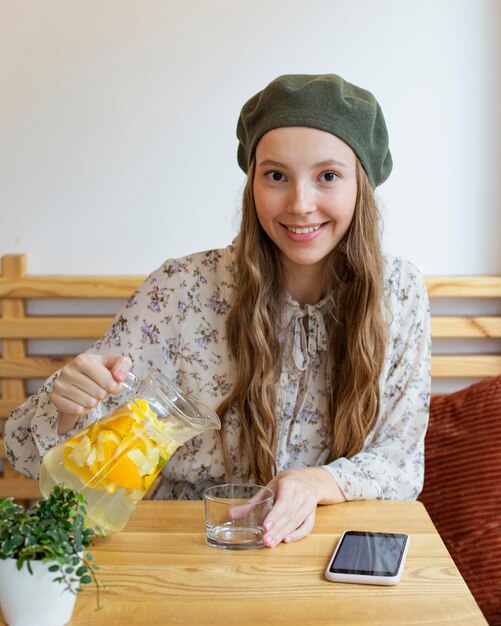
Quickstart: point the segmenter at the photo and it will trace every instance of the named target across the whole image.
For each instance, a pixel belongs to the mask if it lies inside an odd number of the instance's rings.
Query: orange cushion
[[[423,491],[419,499],[423,502],[454,560],[490,625],[501,625],[501,376],[481,381],[455,393],[432,396],[430,408],[430,423],[425,445],[425,482]]]

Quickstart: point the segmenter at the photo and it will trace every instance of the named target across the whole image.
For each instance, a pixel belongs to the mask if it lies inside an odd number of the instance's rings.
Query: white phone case
[[[339,541],[327,566],[325,573],[326,578],[330,581],[358,584],[383,585],[387,586],[396,585],[401,579],[410,543],[410,536],[406,534],[406,540],[398,571],[394,576],[344,573],[338,572],[331,572],[330,568],[342,543],[345,534],[351,531],[344,531]]]

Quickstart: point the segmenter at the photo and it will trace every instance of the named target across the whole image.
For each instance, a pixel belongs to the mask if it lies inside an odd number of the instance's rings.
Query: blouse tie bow
[[[304,371],[309,367],[311,360],[316,358],[319,353],[327,349],[327,334],[325,326],[324,316],[319,309],[312,305],[306,305],[306,309],[300,309],[297,316],[293,319],[294,333],[292,348],[292,355],[295,365],[299,370]]]

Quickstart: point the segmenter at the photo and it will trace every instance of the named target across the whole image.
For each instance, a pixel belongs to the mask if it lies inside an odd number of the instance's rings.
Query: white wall
[[[235,234],[243,176],[236,163],[235,120],[244,101],[280,73],[335,72],[375,93],[387,117],[395,166],[390,180],[379,189],[386,225],[386,247],[413,260],[425,273],[501,273],[501,176],[501,106],[500,1],[490,0],[255,0],[250,2],[223,0],[85,0],[0,0],[0,253],[26,252],[32,273],[147,273],[167,258],[228,243]]]

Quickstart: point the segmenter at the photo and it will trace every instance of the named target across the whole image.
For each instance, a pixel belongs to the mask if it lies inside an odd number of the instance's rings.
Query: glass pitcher
[[[127,390],[129,399],[112,412],[106,415],[49,451],[43,458],[40,473],[40,488],[44,498],[48,496],[55,484],[63,483],[84,494],[87,502],[87,521],[89,525],[99,526],[105,534],[119,531],[124,528],[137,503],[141,500],[162,468],[178,448],[190,439],[210,429],[220,429],[220,420],[215,412],[192,397],[185,394],[166,376],[148,367],[139,378],[130,373],[122,384]]]

